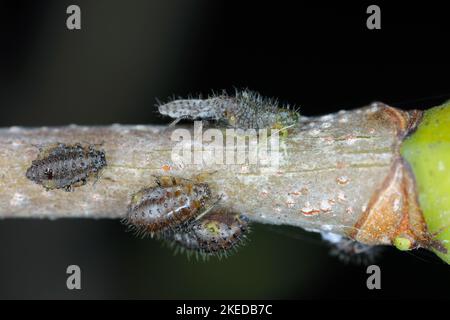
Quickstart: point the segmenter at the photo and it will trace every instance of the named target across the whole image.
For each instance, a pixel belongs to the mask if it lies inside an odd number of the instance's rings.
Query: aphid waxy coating
[[[358,265],[367,265],[373,263],[379,256],[382,250],[382,246],[374,246],[368,245],[349,239],[337,234],[326,232],[322,232],[322,238],[330,244],[331,246],[330,254],[337,257],[340,261],[347,263],[352,263]]]
[[[253,91],[245,90],[236,92],[236,96],[232,97],[225,94],[211,97],[207,99],[192,99],[176,100],[159,106],[159,112],[164,115],[177,119],[195,119],[215,120],[224,123],[228,126],[241,129],[283,129],[294,125],[298,123],[300,116],[297,110],[290,109],[289,107],[280,107],[278,101],[273,99],[265,98]]]
[[[93,176],[98,177],[99,171],[107,165],[106,159],[104,151],[98,150],[92,145],[86,146],[79,144],[67,145],[62,143],[58,143],[42,148],[36,160],[33,160],[31,165],[26,172],[26,177],[32,181],[41,185],[48,190],[55,189],[64,189],[67,191],[71,191],[73,187],[80,186],[86,184],[88,179]]]
[[[222,208],[217,208],[203,217],[195,221],[187,227],[185,232],[174,233],[170,238],[175,244],[189,252],[195,252],[204,255],[225,255],[240,244],[241,244],[249,230],[249,221],[246,216],[230,212]]]
[[[358,265],[369,265],[375,262],[379,257],[382,250],[382,246],[376,246],[366,245],[359,242],[348,239],[344,239],[338,243],[333,246],[330,252],[331,255],[336,257],[343,262],[348,263],[352,263]]]
[[[157,178],[157,185],[152,187],[144,188],[133,195],[128,210],[127,217],[125,223],[142,235],[150,234],[151,235],[178,230],[190,221],[194,219],[207,207],[207,203],[211,196],[211,192],[207,183],[196,183],[190,180],[167,176]]]

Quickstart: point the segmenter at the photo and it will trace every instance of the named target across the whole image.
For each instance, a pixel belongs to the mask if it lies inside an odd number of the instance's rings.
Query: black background
[[[450,99],[449,31],[449,10],[441,3],[384,2],[364,3],[285,2],[203,1],[56,1],[0,1],[0,126],[39,126],[43,125],[133,123],[139,124],[168,122],[155,114],[155,98],[164,99],[172,95],[207,94],[220,89],[249,88],[301,107],[303,115],[318,115],[340,110],[357,108],[376,100],[398,107],[426,109]],[[328,248],[314,235],[292,228],[255,227],[249,245],[227,260],[204,262],[189,261],[183,256],[175,256],[156,241],[135,239],[118,221],[108,220],[92,221],[79,219],[55,221],[0,220],[0,298],[219,298],[250,299],[337,298],[450,297],[448,286],[450,278],[448,267],[426,252],[401,253],[389,248],[379,263],[382,270],[382,291],[367,291],[365,268],[342,264],[328,255]],[[83,290],[74,292],[67,291],[65,268],[70,264],[78,264],[82,268]],[[82,13],[82,31],[68,31],[65,25],[66,7],[71,4],[80,5]],[[370,3],[381,6],[382,30],[366,29],[366,8]]]

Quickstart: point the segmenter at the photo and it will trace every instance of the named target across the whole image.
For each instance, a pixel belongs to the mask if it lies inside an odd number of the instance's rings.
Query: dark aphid
[[[337,244],[331,249],[330,253],[332,256],[336,256],[340,260],[345,263],[352,263],[358,265],[368,265],[372,264],[378,260],[382,251],[383,250],[381,246],[374,246],[363,244],[349,239],[347,239],[338,244]]]
[[[58,143],[40,149],[40,152],[36,160],[33,160],[31,165],[26,172],[26,177],[36,183],[41,185],[48,190],[57,189],[63,189],[67,191],[71,191],[75,187],[86,184],[88,179],[93,176],[98,178],[99,173],[107,164],[104,151],[95,149],[94,145],[84,146],[80,144],[68,145],[62,143]]]
[[[159,106],[159,112],[164,115],[177,119],[208,120],[214,120],[224,123],[228,126],[241,129],[277,129],[281,130],[288,128],[297,124],[300,118],[299,110],[293,110],[288,107],[280,107],[278,101],[273,99],[265,98],[253,91],[245,90],[243,91],[237,91],[234,97],[229,96],[225,94],[211,97],[207,99],[194,99],[176,100]]]
[[[341,261],[345,263],[352,263],[358,265],[368,265],[374,263],[379,257],[382,251],[382,246],[375,246],[367,245],[339,235],[332,233],[322,233],[322,238],[329,243],[330,243],[331,247],[330,254],[336,257]]]
[[[124,222],[139,234],[144,236],[148,234],[152,236],[156,234],[160,235],[166,232],[172,232],[181,229],[186,224],[194,219],[207,208],[211,196],[211,192],[207,183],[196,183],[190,180],[168,176],[156,178],[157,185],[153,187],[144,188],[133,195],[128,210],[127,216]]]
[[[222,208],[217,208],[189,225],[184,231],[173,233],[168,239],[172,241],[179,250],[185,251],[189,254],[193,253],[205,257],[213,255],[222,256],[227,255],[239,246],[245,238],[249,230],[249,221],[246,216],[230,212]]]

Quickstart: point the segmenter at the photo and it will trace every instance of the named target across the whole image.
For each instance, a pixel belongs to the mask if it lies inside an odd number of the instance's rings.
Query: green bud
[[[424,112],[424,116],[416,131],[408,138],[404,142],[401,148],[401,154],[409,163],[415,176],[418,192],[418,198],[428,230],[431,234],[432,240],[440,244],[431,249],[446,262],[450,265],[450,101],[440,106],[431,109]],[[403,240],[399,240],[399,247],[403,246]]]

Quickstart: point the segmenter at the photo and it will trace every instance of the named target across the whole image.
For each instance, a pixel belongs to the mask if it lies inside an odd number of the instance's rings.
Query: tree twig
[[[102,127],[71,126],[54,128],[22,128],[16,127],[0,129],[0,218],[11,218],[122,218],[126,213],[131,194],[145,186],[153,184],[155,175],[172,175],[187,178],[203,173],[214,194],[222,196],[220,204],[247,215],[254,221],[265,223],[298,226],[311,231],[330,231],[340,234],[350,235],[357,225],[361,228],[361,217],[368,214],[375,197],[381,192],[398,159],[398,146],[402,139],[402,134],[408,131],[415,116],[377,103],[361,109],[341,112],[320,117],[302,117],[298,127],[290,129],[288,136],[280,139],[279,154],[279,167],[275,170],[255,170],[249,164],[231,165],[177,165],[170,156],[176,143],[170,136],[178,127],[113,125]],[[24,174],[39,152],[38,147],[55,142],[101,144],[101,148],[105,151],[108,164],[98,181],[77,188],[72,192],[57,190],[46,191],[43,187],[27,179]],[[225,145],[225,151],[235,147]],[[186,127],[192,133],[193,127]]]

